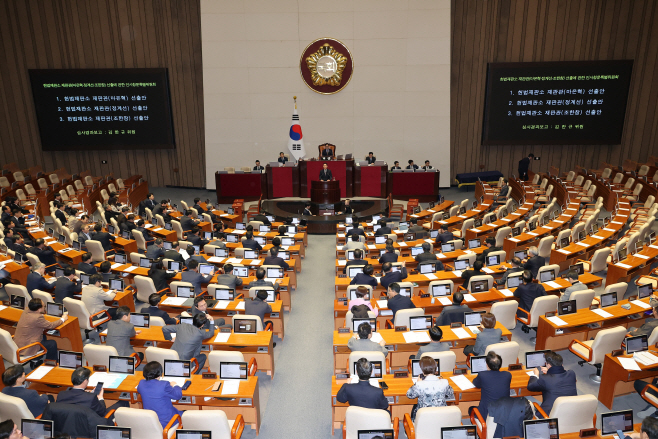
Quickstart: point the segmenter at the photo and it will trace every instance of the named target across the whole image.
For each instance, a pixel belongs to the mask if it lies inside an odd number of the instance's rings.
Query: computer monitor
[[[451,294],[450,285],[448,284],[441,284],[437,285],[432,285],[432,290],[431,292],[433,297],[436,297],[447,296]]]
[[[387,239],[387,237],[385,236],[375,236],[375,244],[385,244]]]
[[[411,359],[411,370],[412,378],[416,378],[423,373],[420,367],[420,359]],[[435,358],[437,371],[440,371],[440,360],[436,359]]]
[[[235,229],[238,230],[245,230],[246,228],[246,227],[245,223],[240,222],[235,224]]]
[[[420,274],[428,274],[435,273],[436,271],[436,264],[431,262],[427,263],[422,263],[418,265],[418,270]]]
[[[555,271],[553,270],[547,270],[539,273],[539,279],[540,283],[541,283],[547,282],[555,280]]]
[[[468,240],[468,248],[470,249],[479,248],[481,245],[481,241],[478,239],[472,239]]]
[[[121,253],[116,253],[114,256],[114,262],[120,264],[126,264],[127,258],[125,254]]]
[[[560,239],[560,248],[564,248],[568,246],[570,240],[568,236]]]
[[[381,227],[382,226],[378,224],[374,224],[373,227],[373,232],[377,232]]]
[[[178,286],[176,290],[176,296],[178,297],[191,298],[195,297],[195,293],[194,288],[193,286]]]
[[[77,352],[60,350],[58,353],[58,361],[59,367],[63,368],[76,369],[82,366],[82,358],[83,356],[81,352]]]
[[[179,429],[175,431],[176,435],[175,434],[175,439],[211,439],[212,435],[212,431],[198,430]]]
[[[500,256],[502,255],[488,255],[487,258],[487,265],[490,266],[499,265],[500,263]]]
[[[13,308],[24,310],[25,309],[26,301],[26,297],[18,295],[11,294],[10,297],[10,306]]]
[[[262,232],[267,233],[271,231],[271,230],[270,226],[266,225],[259,225],[259,232]]]
[[[626,353],[630,355],[636,352],[648,351],[648,340],[647,335],[642,335],[640,336],[628,337],[625,339],[626,349]]]
[[[479,372],[488,370],[488,368],[486,362],[486,356],[473,356],[470,360],[471,373],[479,373]]]
[[[206,231],[204,231],[203,234],[203,239],[209,241],[211,241],[213,239],[212,232]]]
[[[512,228],[512,236],[515,237],[521,234],[521,228],[517,226]]]
[[[475,281],[471,281],[470,286],[471,288],[471,292],[475,293],[488,291],[488,280],[479,280]]]
[[[572,300],[568,301],[558,302],[558,315],[565,315],[572,314],[577,312],[576,302],[575,300]]]
[[[268,221],[273,222],[275,221],[275,217],[272,215],[266,215],[266,219],[267,217]]]
[[[52,302],[48,302],[46,305],[46,314],[52,316],[56,317],[60,317],[62,316],[64,312],[64,308],[63,304],[60,304]]]
[[[538,351],[531,351],[525,353],[525,359],[526,369],[530,369],[540,367],[546,367],[545,353],[550,351],[548,350],[540,350]]]
[[[478,227],[482,226],[483,222],[481,218],[475,218],[473,226],[477,228]]]
[[[234,380],[248,380],[248,362],[220,362],[219,367],[219,379],[225,380],[229,379]]]
[[[163,375],[166,377],[180,377],[189,378],[191,375],[191,371],[192,369],[190,360],[172,360],[164,359],[164,371]]]
[[[535,221],[531,222],[528,225],[529,230],[531,231],[535,230],[537,226],[537,222]]]
[[[171,223],[165,223],[165,230],[171,231],[172,229],[173,231],[173,227]]]
[[[107,232],[112,235],[115,234],[115,227],[112,225],[107,225]]]
[[[423,253],[424,251],[422,247],[412,247],[411,250],[411,256],[414,257],[418,255]]]
[[[650,297],[653,293],[653,288],[651,284],[646,284],[638,286],[638,298],[641,299],[648,297]]]
[[[217,288],[213,291],[215,291],[215,299],[220,300],[230,300],[230,301],[234,300],[235,295],[235,291],[234,289],[224,288]]]
[[[297,233],[297,227],[294,225],[287,225],[286,228],[286,233],[295,234]]]
[[[81,249],[81,243],[80,245],[79,241],[72,241],[72,248],[77,251],[80,251]]]
[[[127,240],[131,239],[130,236],[130,232],[128,231],[122,231],[121,236],[122,238]]]
[[[215,257],[226,258],[228,257],[228,250],[224,248],[220,248],[216,247],[215,250],[214,255]]]
[[[432,327],[433,323],[432,322],[432,315],[425,315],[421,316],[417,316],[409,317],[409,331],[423,331],[428,329]]]
[[[138,265],[142,268],[151,268],[152,262],[152,260],[144,257],[145,258],[140,258],[139,262],[141,263]]]
[[[348,277],[350,278],[354,278],[357,274],[362,273],[363,273],[363,270],[364,266],[352,266],[348,267]]]
[[[238,241],[238,237],[237,235],[229,234],[225,236],[228,243],[237,243]]]
[[[464,322],[465,326],[478,326],[481,324],[481,320],[482,316],[485,312],[486,311],[480,311],[478,312],[468,312],[464,313]]]
[[[446,243],[441,245],[441,252],[443,252],[443,253],[455,251],[455,247],[454,243]]]
[[[248,277],[248,267],[233,267],[233,269],[232,274],[239,277]]]
[[[109,288],[116,291],[123,291],[124,289],[124,280],[122,279],[110,279],[109,284]]]
[[[383,377],[382,366],[382,362],[380,361],[370,361],[372,368],[371,374],[370,378],[381,378]],[[353,364],[353,375],[357,374],[356,370],[357,364],[355,361]]]
[[[61,268],[56,268],[55,271],[55,277],[59,278],[64,276],[64,270]]]
[[[441,428],[441,439],[477,439],[476,426],[457,426],[455,427],[445,427]]]
[[[369,323],[371,326],[371,332],[377,332],[376,322],[376,318],[354,318],[352,321],[352,330],[354,333],[358,332],[358,327],[363,323]]]
[[[54,425],[54,421],[31,419],[21,419],[21,427],[22,435],[30,439],[49,439],[53,438]]]
[[[296,245],[295,244],[295,239],[291,237],[282,237],[281,240],[281,245],[287,247]]]
[[[623,248],[618,251],[618,261],[620,261],[626,259],[628,251],[627,248]]]
[[[351,217],[346,217],[345,219],[345,223],[348,224],[353,224],[353,218]]]
[[[150,315],[146,313],[131,313],[130,316],[130,321],[134,326],[144,328],[149,328],[150,324]]]
[[[438,236],[438,230],[431,230],[430,233],[430,238],[432,239],[436,239]]]
[[[257,250],[245,249],[243,255],[244,259],[258,259],[258,252]]]
[[[467,207],[464,206],[460,207],[459,212],[460,215],[462,215],[466,212],[466,208]]]
[[[269,278],[273,278],[280,279],[284,277],[284,271],[282,267],[268,267],[266,277]]]
[[[403,222],[399,222],[398,227],[398,229],[404,231],[408,229],[409,225],[409,223],[405,221]]]
[[[411,288],[409,287],[400,287],[400,290],[399,295],[411,298]]]
[[[520,251],[516,251],[514,252],[514,256],[517,257],[522,260],[526,258],[527,257],[527,253],[526,250],[522,250]]]
[[[296,217],[293,217],[292,219],[292,223],[295,224],[300,224],[300,219]]]
[[[373,215],[372,218],[372,222],[376,222],[380,220],[381,219],[381,215]]]
[[[89,285],[90,281],[90,275],[86,274],[80,274],[80,276],[79,276],[82,283],[82,285]]]
[[[525,439],[559,439],[558,418],[547,418],[549,419],[529,420],[523,421],[524,429],[524,435]]]
[[[232,207],[228,207],[227,210],[227,214],[230,215],[234,215],[234,208]]]
[[[519,286],[521,284],[522,280],[522,276],[518,275],[520,276],[508,276],[507,281],[507,288],[515,288]]]
[[[257,321],[254,319],[233,318],[234,331],[235,333],[244,334],[257,334]]]
[[[130,356],[109,356],[109,363],[108,372],[113,373],[117,373],[134,375],[135,371],[135,358]]]
[[[610,306],[617,305],[617,295],[616,291],[611,293],[603,294],[600,297],[600,304],[601,308]]]
[[[264,237],[256,236],[253,238],[259,245],[264,246],[266,245],[266,238]]]
[[[465,270],[469,268],[470,267],[470,263],[468,259],[464,259],[460,260],[455,260],[454,262],[454,266],[455,270]]]
[[[199,268],[199,273],[204,276],[207,276],[213,273],[214,269],[214,265],[210,264],[201,264],[197,267]]]
[[[634,430],[633,425],[634,418],[632,409],[603,413],[601,415],[601,436],[609,435],[613,435],[620,431],[624,433],[631,432]]]
[[[584,267],[582,263],[578,263],[578,264],[571,265],[569,266],[569,270],[575,270],[578,274],[579,275],[583,275],[584,273]]]
[[[165,241],[164,240],[163,245],[164,250],[168,250],[172,249],[172,242],[166,241]]]
[[[177,271],[175,272],[181,271],[181,262],[171,260],[173,261],[168,261],[168,264],[167,269],[171,271]]]

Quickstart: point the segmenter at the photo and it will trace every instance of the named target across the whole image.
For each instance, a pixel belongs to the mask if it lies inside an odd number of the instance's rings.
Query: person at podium
[[[430,165],[430,161],[429,160],[425,160],[425,165],[421,168],[425,171],[433,170],[434,168]]]
[[[399,170],[402,168],[399,165],[399,161],[395,161],[394,164],[394,166],[390,169],[393,170]]]
[[[413,169],[414,171],[420,168],[417,166],[419,165],[415,165],[413,160],[409,160],[408,163],[408,167],[407,165],[406,169]]]
[[[321,181],[331,181],[333,177],[332,174],[331,170],[329,170],[327,164],[323,164],[323,168],[320,172],[319,179]]]
[[[374,152],[369,152],[369,154],[366,158],[367,164],[370,165],[374,164],[376,162],[376,158],[373,153]]]
[[[288,158],[284,156],[284,152],[280,152],[279,159],[278,157],[278,162],[284,164],[288,161]]]
[[[333,157],[333,150],[327,145],[326,144],[324,148],[322,151],[321,155],[323,158],[328,157],[326,158]]]

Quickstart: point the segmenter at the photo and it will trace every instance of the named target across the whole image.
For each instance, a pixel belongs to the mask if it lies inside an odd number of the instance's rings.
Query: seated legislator
[[[193,318],[193,324],[185,323],[165,326],[161,329],[166,340],[172,340],[171,334],[176,332],[176,337],[171,349],[177,352],[181,360],[191,360],[195,357],[199,365],[198,369],[196,373],[200,374],[207,358],[205,354],[200,353],[203,341],[213,335],[215,326],[207,325],[208,320],[205,313],[198,313]]]
[[[351,234],[345,245],[342,248],[342,250],[349,250],[360,249],[365,252],[367,249],[365,243],[361,242],[360,239],[360,235],[355,233],[356,234]]]
[[[371,340],[372,334],[372,329],[369,323],[364,322],[359,325],[357,330],[349,340],[347,345],[351,352],[358,351],[371,351],[382,352],[385,356],[389,355],[383,339],[378,343]]]
[[[190,209],[186,209],[183,216],[180,219],[180,225],[184,232],[188,232],[194,228],[201,220],[192,218],[192,212]]]
[[[386,244],[385,251],[385,253],[381,255],[379,259],[379,263],[382,264],[386,262],[397,262],[398,260],[398,256],[395,252],[395,250],[392,244]]]
[[[32,291],[36,289],[43,291],[47,291],[52,288],[51,284],[43,277],[44,275],[46,266],[42,263],[38,263],[31,267],[32,272],[28,275],[26,287],[31,297],[32,295]]]
[[[486,249],[479,255],[478,255],[476,259],[483,261],[483,263],[487,264],[487,257],[489,253],[503,250],[503,248],[501,247],[495,247],[496,241],[497,240],[493,237],[488,237],[485,241],[485,245]]]
[[[366,306],[369,310],[373,312],[375,316],[378,316],[378,309],[376,306],[374,309],[370,301],[369,293],[367,288],[363,286],[358,286],[355,292],[356,298],[349,301],[348,310],[352,310],[353,306],[362,306],[360,305]]]
[[[246,238],[242,243],[242,247],[246,248],[260,252],[262,250],[262,246],[255,240],[253,238],[253,232],[250,231],[245,234],[245,238]]]
[[[255,287],[269,287],[274,288],[275,292],[279,290],[279,279],[276,280],[274,284],[270,281],[265,280],[266,271],[263,267],[259,267],[256,271],[256,280],[249,283],[246,289],[248,290]]]
[[[441,342],[443,334],[442,329],[438,326],[434,325],[429,330],[429,334],[432,341],[421,346],[415,356],[409,357],[411,358],[420,359],[423,354],[427,352],[442,352],[450,350],[450,344],[445,342]]]
[[[104,388],[97,394],[86,391],[91,374],[91,370],[84,367],[80,367],[71,374],[71,381],[74,386],[57,394],[57,402],[60,403],[81,405],[89,407],[100,416],[103,417],[110,411],[122,407],[130,407],[129,401],[119,401],[110,407],[106,407],[104,399]]]
[[[352,215],[353,213],[353,209],[351,206],[351,201],[350,199],[346,199],[344,202],[344,206],[341,212],[340,213],[347,215]]]
[[[152,279],[155,287],[155,290],[161,294],[163,294],[167,291],[169,291],[169,285],[167,281],[171,279],[176,276],[177,272],[173,272],[169,273],[163,268],[163,263],[161,258],[160,258],[153,261],[149,270],[147,276]]]
[[[500,371],[502,364],[502,358],[492,350],[486,355],[486,362],[488,370],[479,372],[477,376],[473,381],[473,385],[477,388],[481,389],[481,397],[480,402],[477,408],[483,419],[486,419],[488,412],[488,405],[503,397],[509,397],[512,376],[509,371]],[[468,408],[470,414],[475,405]]]
[[[214,270],[206,276],[199,273],[199,264],[197,260],[191,260],[188,264],[188,270],[181,272],[181,280],[192,284],[194,288],[195,294],[199,294],[202,290],[201,285],[210,283],[214,274]]]
[[[539,268],[545,266],[545,258],[538,255],[538,251],[537,247],[533,246],[528,248],[528,254],[529,258],[523,260],[522,267],[526,270],[530,270],[532,274],[534,280],[537,276]]]
[[[188,311],[193,317],[198,314],[204,314],[207,320],[205,325],[203,329],[209,328],[214,331],[214,327],[225,326],[225,320],[222,318],[218,318],[216,322],[213,317],[213,316],[208,313],[208,304],[205,295],[199,295],[194,298],[193,304],[189,311]]]
[[[358,273],[352,280],[349,285],[369,285],[376,289],[378,283],[376,278],[373,276],[374,272],[374,268],[371,264],[367,264],[363,269],[363,273]]]
[[[473,269],[463,270],[461,277],[463,280],[463,284],[465,288],[468,286],[469,281],[471,277],[476,276],[487,275],[482,269],[484,264],[482,260],[476,260],[473,264]]]
[[[189,268],[192,261],[195,261],[199,264],[206,264],[207,260],[202,256],[196,252],[194,245],[188,245],[186,251],[186,252],[189,256],[185,262],[185,266]],[[214,271],[215,267],[213,267]]]
[[[56,260],[54,255],[56,254],[55,250],[47,246],[43,238],[37,238],[35,244],[35,246],[31,248],[30,252],[34,254],[47,268],[47,272],[54,272],[56,267],[54,266],[58,266],[58,262]]]
[[[408,163],[408,164],[405,169],[413,169],[414,171],[418,169],[419,169],[418,165],[415,165],[413,160],[409,160]]]
[[[160,309],[159,306],[161,300],[161,296],[156,293],[152,293],[149,297],[149,304],[141,308],[140,313],[145,313],[151,316],[159,317],[163,319],[166,325],[176,324],[176,319],[172,318],[165,311]]]
[[[388,298],[388,302],[387,300],[389,310],[393,311],[393,315],[392,319],[394,322],[396,312],[403,309],[412,309],[416,307],[409,297],[403,296],[399,294],[400,290],[400,285],[397,283],[393,283],[388,286],[387,292]]]
[[[166,223],[170,223],[172,219],[168,212],[169,212],[167,208],[168,202],[168,200],[161,200],[161,201],[155,208],[152,212],[155,218],[156,215],[161,215]]]
[[[324,147],[321,152],[321,157],[325,158],[326,157],[332,157],[334,156],[334,152],[333,151],[330,147],[329,145],[323,145]]]
[[[562,396],[577,396],[576,376],[575,372],[571,370],[565,370],[563,366],[563,359],[561,355],[555,352],[550,351],[545,353],[545,359],[548,367],[536,368],[534,372],[535,376],[530,376],[527,386],[528,390],[532,392],[542,392],[542,400],[541,407],[545,413],[549,414],[556,399]]]
[[[546,292],[544,288],[541,284],[532,282],[533,278],[531,271],[526,269],[523,273],[522,278],[522,284],[518,286],[513,295],[518,299],[519,303],[518,307],[529,312],[535,299],[542,296],[546,296]],[[517,310],[517,316],[527,318],[527,314]]]
[[[55,283],[54,300],[57,303],[62,304],[64,298],[74,298],[74,295],[81,293],[82,289],[82,283],[75,275],[75,270],[70,267],[64,268],[64,275],[58,278]]]
[[[234,289],[243,284],[243,279],[240,277],[233,274],[233,264],[226,264],[217,270],[218,274],[215,283],[221,285]]]
[[[499,194],[495,197],[495,201],[496,205],[503,204],[507,198],[507,197],[509,193],[509,188],[508,181],[507,179],[503,179],[503,183],[500,189]]]
[[[302,214],[304,216],[313,216],[313,214],[311,211],[311,204],[310,202],[306,202]]]
[[[91,240],[93,239],[91,231],[91,226],[87,224],[86,224],[81,227],[81,231],[78,235],[78,241],[80,244],[82,249],[85,250],[87,249],[86,242],[87,240]]]
[[[90,263],[92,258],[92,254],[86,251],[81,257],[81,262],[77,265],[77,270],[89,275],[93,275],[97,273],[96,267]]]
[[[566,279],[571,283],[570,287],[566,288],[564,292],[558,301],[569,301],[572,293],[576,291],[586,290],[589,288],[584,284],[578,281],[579,277],[577,270],[570,270],[567,272]]]
[[[126,306],[119,306],[116,311],[116,319],[108,322],[106,345],[114,347],[116,349],[119,356],[130,356],[135,352],[131,344],[131,338],[135,336],[141,332],[141,330],[136,330],[130,319],[130,308]],[[137,352],[140,360],[144,360],[144,354],[141,352]]]
[[[376,162],[376,158],[371,150],[366,158],[366,161],[368,165],[372,165],[373,164]]]
[[[271,226],[271,222],[270,221],[264,213],[257,213],[252,219],[252,221],[258,221],[263,223],[264,225]]]
[[[94,233],[92,233],[92,239],[100,242],[103,247],[104,251],[107,252],[113,250],[112,244],[115,240],[114,236],[102,231],[102,226],[99,222],[94,227]]]
[[[380,228],[375,232],[375,236],[382,236],[387,235],[392,233],[392,231],[390,227],[388,227],[387,223],[385,220],[381,219],[377,222],[380,226]]]
[[[413,407],[411,414],[412,421],[414,420],[418,409],[426,407],[443,407],[447,405],[447,400],[455,400],[454,392],[448,381],[437,374],[437,365],[434,359],[428,356],[420,358],[419,364],[422,373],[418,377],[418,381],[406,392],[406,397],[412,399],[418,399],[418,402]]]
[[[284,152],[280,152],[278,159],[278,162],[284,164],[289,160],[287,159],[289,158],[285,157]]]
[[[453,323],[459,322],[463,324],[464,322],[464,313],[472,311],[467,305],[463,304],[464,296],[461,291],[456,291],[453,295],[453,304],[451,305],[445,306],[440,314],[436,319],[436,326],[447,326]]]
[[[150,209],[152,213],[155,208],[157,204],[155,201],[155,195],[152,193],[148,193],[146,199],[141,201],[138,208],[138,213],[140,217],[144,217],[146,214],[146,208]]]
[[[399,164],[399,161],[394,161],[394,166],[391,167],[391,170],[400,170],[401,168]]]
[[[512,267],[507,269],[501,278],[496,281],[497,285],[505,285],[509,275],[524,271],[521,267],[522,262],[520,258],[515,255],[511,260],[510,265]]]
[[[165,250],[163,257],[166,259],[170,259],[176,262],[184,263],[186,261],[180,253],[180,246],[179,241],[174,241],[171,245],[171,249]]]
[[[496,318],[494,314],[487,312],[482,315],[481,322],[481,332],[476,335],[475,345],[466,345],[463,351],[465,355],[472,354],[479,356],[484,355],[487,347],[492,344],[493,344],[508,340],[502,338],[502,330],[499,328],[495,328],[496,322]]]
[[[137,385],[137,390],[141,397],[144,410],[152,410],[156,413],[163,428],[167,426],[172,417],[177,414],[183,414],[173,406],[172,400],[176,401],[182,398],[182,388],[174,383],[161,378],[163,371],[162,365],[156,361],[151,361],[145,365],[143,372],[144,379]]]
[[[402,266],[400,271],[393,271],[393,265],[389,262],[385,262],[382,266],[383,275],[380,280],[380,283],[383,288],[387,289],[389,284],[396,282],[400,282],[407,278],[408,274],[405,266]]]
[[[366,237],[364,230],[356,224],[356,220],[354,217],[352,227],[346,231],[345,235],[346,239],[350,236],[355,234],[361,236]]]
[[[418,221],[417,218],[411,218],[410,221],[411,227],[406,231],[409,233],[426,233],[426,231],[422,226],[418,225]]]
[[[256,315],[260,318],[263,328],[266,324],[264,319],[266,314],[271,313],[272,309],[270,304],[266,302],[268,295],[267,290],[258,290],[255,297],[253,299],[249,299],[249,298],[245,300],[245,314],[250,315]]]
[[[432,252],[432,244],[425,242],[422,245],[423,253],[418,254],[414,258],[416,262],[421,263],[429,261],[437,261],[438,257]],[[441,263],[441,270],[443,270],[443,266]],[[439,267],[436,268],[439,270]]]
[[[270,254],[265,259],[263,265],[276,265],[286,270],[290,268],[288,263],[282,258],[278,256],[278,248],[273,246],[270,250]]]
[[[203,248],[210,241],[204,239],[199,236],[200,228],[195,226],[188,232],[185,239],[193,245],[199,246],[199,248]],[[191,253],[194,254],[194,252]]]
[[[354,384],[348,383],[343,384],[337,394],[336,398],[338,402],[351,404],[349,405],[372,409],[378,409],[387,410],[389,404],[381,388],[372,386],[369,381],[372,373],[372,366],[367,359],[361,358],[356,363],[356,371],[360,382]]]
[[[433,166],[430,165],[430,161],[429,160],[425,160],[424,165],[422,168],[423,171],[429,171],[434,169]]]
[[[438,234],[436,239],[435,242],[440,245],[445,244],[455,239],[454,235],[449,231],[447,229],[444,224],[439,224],[437,230],[438,230]]]
[[[117,319],[117,308],[115,308],[105,305],[105,301],[113,301],[117,293],[112,290],[105,291],[102,286],[103,277],[99,274],[94,274],[90,276],[89,283],[82,288],[81,295],[81,299],[90,314],[92,315],[102,311],[107,311],[112,319]]]
[[[258,171],[263,172],[265,168],[262,166],[261,165],[259,160],[256,160],[255,162],[255,166],[253,168],[254,171]]]
[[[46,395],[40,395],[36,390],[24,388],[26,376],[23,366],[19,364],[10,367],[3,372],[2,377],[2,381],[5,387],[2,389],[2,393],[6,395],[15,397],[23,400],[34,417],[39,417],[43,412],[49,402],[55,399]]]
[[[113,279],[117,278],[117,276],[111,272],[111,267],[112,265],[110,261],[102,261],[99,267],[98,274],[100,274],[103,278],[103,282],[108,282]]]
[[[343,270],[343,274],[347,274],[347,268],[350,266],[364,266],[368,263],[367,262],[363,260],[364,251],[360,249],[356,249],[354,252],[354,259],[352,260],[348,260],[345,265]]]
[[[326,163],[323,164],[323,169],[320,171],[319,178],[320,181],[331,181],[333,177],[331,171],[328,167]]]

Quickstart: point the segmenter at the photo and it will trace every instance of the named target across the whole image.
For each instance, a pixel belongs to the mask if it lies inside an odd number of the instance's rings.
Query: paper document
[[[462,275],[462,271],[460,270],[454,270],[453,273],[456,277],[461,277]]]
[[[431,273],[426,273],[428,274],[424,274],[427,279],[430,280],[438,280],[438,278],[435,274]]]
[[[654,245],[649,245],[649,247],[654,249],[658,249],[658,246]]]
[[[428,243],[432,244],[435,242],[431,239],[425,239],[424,241]]]
[[[476,300],[474,296],[472,294],[468,293],[466,294],[464,294],[464,298],[466,301],[467,302],[475,302]]]
[[[411,217],[416,218],[419,216],[415,214],[412,214]]]
[[[344,238],[345,236],[345,234],[338,234],[336,235],[340,238]]]
[[[616,232],[615,231],[614,229],[607,228],[603,228],[604,231],[612,232]]]
[[[635,361],[646,366],[650,366],[655,364],[658,363],[658,357],[647,351],[643,351],[645,352],[637,352],[633,354],[633,357]]]
[[[231,233],[233,234],[242,235],[246,234],[246,230],[233,230]]]
[[[580,246],[587,247],[589,247],[589,245],[585,243],[581,242],[577,242],[576,244]]]
[[[596,234],[595,235],[591,235],[592,238],[601,239],[605,239],[605,237],[600,236]]]
[[[567,324],[567,322],[566,322],[559,317],[555,316],[551,317],[548,317],[547,320],[558,326],[566,326]]]
[[[650,309],[651,307],[650,305],[645,303],[640,300],[634,300],[629,303],[631,303],[637,306],[641,307],[645,309]]]
[[[377,304],[378,308],[383,309],[387,308],[387,300],[377,300]]]
[[[227,263],[232,264],[240,264],[242,263],[242,259],[238,258],[229,258],[227,262]]]
[[[338,263],[339,266],[346,266],[347,261],[345,260],[339,260]]]
[[[526,232],[527,234],[533,236],[537,236],[537,234],[533,232]]]
[[[28,378],[36,380],[41,379],[49,372],[55,367],[51,366],[47,366],[41,365],[43,366],[40,366],[29,374]]]
[[[131,272],[135,270],[140,267],[134,266],[129,266],[131,267],[127,267],[124,271],[129,272]]]
[[[369,381],[370,385],[377,388],[380,388],[379,383],[379,379],[377,378],[370,378]],[[357,383],[358,381],[358,375],[357,377]]]
[[[593,312],[604,318],[614,317],[612,316],[614,315],[602,309],[595,309],[591,311]]]
[[[371,250],[375,250],[376,249],[376,245],[369,244],[368,246],[367,244],[367,248]]]
[[[572,253],[571,252],[567,250],[563,249],[558,249],[557,251],[564,254],[568,255]]]
[[[438,299],[440,303],[444,306],[448,306],[452,305],[452,301],[449,299],[445,297],[441,297]]]
[[[397,244],[401,247],[406,247],[407,245],[407,243],[405,242],[400,242]]]
[[[224,258],[213,256],[207,259],[209,260],[206,261],[213,263],[221,263],[224,259]]]
[[[245,303],[244,301],[240,301],[235,308],[237,310],[245,310]]]
[[[438,253],[437,256],[439,258],[446,258],[446,256],[442,253]]]
[[[427,331],[411,331],[409,332],[405,332],[403,335],[407,343],[427,343],[432,342]]]
[[[463,215],[458,215],[459,218],[465,219],[468,217]]]
[[[218,300],[214,308],[217,309],[226,309],[230,303],[230,301],[226,300]]]
[[[381,310],[379,314],[381,316],[391,316],[393,315],[393,311],[391,310]]]
[[[632,266],[622,263],[619,262],[614,265],[627,269],[631,269],[632,267]]]
[[[188,298],[182,297],[167,297],[162,303],[165,305],[170,305],[179,306],[183,304],[187,299]]]
[[[472,336],[463,328],[451,328],[452,332],[460,339],[462,339],[471,338]]]
[[[634,359],[633,358],[617,357],[620,363],[624,369],[629,370],[635,370],[640,371],[641,369]]]
[[[506,238],[513,242],[519,242],[519,240],[515,238]]]
[[[214,341],[216,343],[227,343],[231,335],[231,333],[227,333],[219,332],[215,338]]]
[[[645,259],[650,259],[650,257],[645,255],[639,254],[634,254],[633,256],[644,259],[647,260]]]
[[[463,375],[457,375],[455,376],[451,376],[450,379],[451,380],[462,390],[467,390],[475,387],[470,380]]]
[[[471,250],[463,250],[465,254],[474,254],[475,252]]]
[[[485,267],[482,269],[485,273],[492,274],[495,272],[495,271],[487,267]]]
[[[163,228],[159,227],[155,228],[151,231],[153,231],[155,232],[163,230]]]
[[[96,387],[99,382],[103,382],[103,389],[111,388],[109,389],[115,389],[119,387],[123,381],[127,378],[127,374],[112,373],[102,372],[95,372],[89,379],[88,387]]]
[[[260,264],[264,261],[262,261],[258,259],[254,259],[249,263],[247,264],[249,265],[262,265]]]
[[[611,221],[611,224],[623,225],[623,222]]]
[[[478,209],[472,209],[472,211],[478,213],[482,211]]]
[[[107,327],[106,329],[100,332],[101,335],[107,335],[108,331]]]
[[[513,292],[511,290],[507,289],[502,289],[498,290],[505,296],[507,297],[511,297],[513,296]]]
[[[174,382],[176,386],[182,387],[187,379],[184,377],[170,377],[164,376],[160,378],[162,381]],[[177,400],[171,400],[173,401],[171,402],[175,401]]]
[[[550,287],[558,289],[563,288],[561,285],[554,281],[549,281],[544,283],[544,284],[550,286]]]
[[[480,231],[480,230],[476,228],[472,228],[471,231],[477,233],[481,232]]]
[[[383,340],[383,339],[380,333],[378,332],[373,332],[370,340],[374,342],[378,343]]]
[[[111,265],[111,269],[116,269],[121,266],[125,264],[115,263],[114,263]]]

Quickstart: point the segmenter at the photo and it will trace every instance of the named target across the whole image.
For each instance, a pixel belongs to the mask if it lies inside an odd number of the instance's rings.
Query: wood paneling
[[[94,175],[113,173],[124,178],[137,173],[145,176],[151,186],[177,185],[199,187],[205,186],[205,160],[200,21],[200,0],[3,0],[0,4],[0,135],[0,164],[15,162],[23,169],[40,164],[45,171],[64,167],[72,173],[88,170]],[[27,69],[64,68],[149,68],[168,67],[176,150],[136,151],[42,152]]]
[[[506,175],[516,174],[518,161],[530,152],[542,158],[532,164],[532,171],[548,171],[550,166],[556,166],[562,171],[574,169],[575,164],[592,168],[605,161],[619,166],[627,158],[642,162],[658,152],[658,74],[658,1],[649,0],[452,0],[451,132],[452,176],[461,172],[476,172],[482,163],[486,170],[499,170]],[[487,62],[527,62],[593,60],[610,60],[615,59],[634,59],[634,64],[623,137],[621,145],[532,145],[482,146],[481,141]]]

